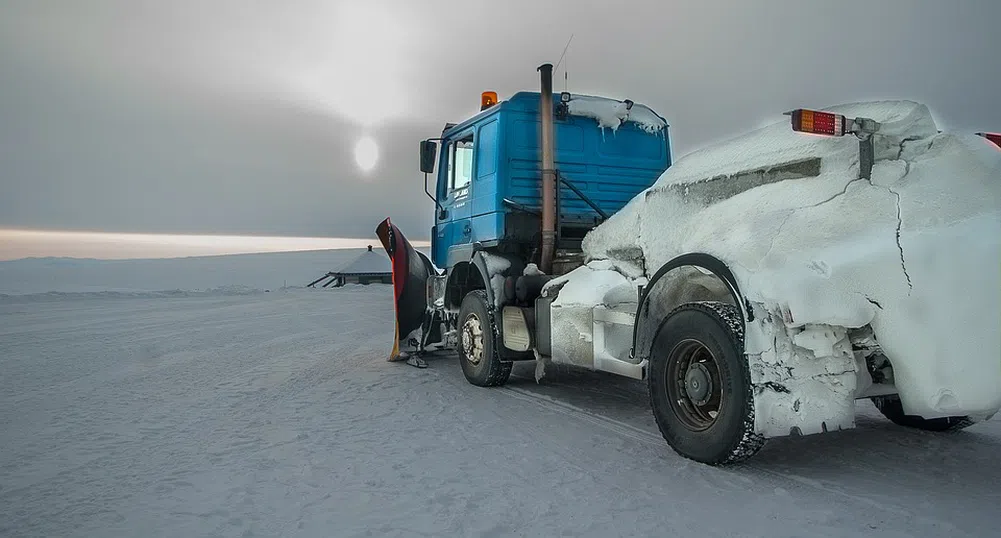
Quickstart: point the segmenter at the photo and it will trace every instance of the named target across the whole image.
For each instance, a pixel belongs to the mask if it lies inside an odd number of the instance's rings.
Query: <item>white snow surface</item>
[[[523,275],[530,276],[540,276],[545,274],[538,268],[537,264],[533,263],[528,263],[523,271]]]
[[[622,274],[614,270],[612,264],[605,260],[588,263],[547,283],[547,287],[563,285],[552,306],[579,305],[591,306],[600,304],[612,306],[626,302],[636,302],[635,295],[635,289],[636,285]]]
[[[748,464],[727,468],[706,467],[675,455],[656,431],[643,383],[610,375],[547,367],[545,383],[536,384],[533,363],[520,363],[507,387],[485,390],[466,383],[454,355],[430,356],[427,370],[385,361],[394,339],[391,285],[263,292],[250,285],[311,276],[317,269],[308,255],[272,255],[137,261],[130,265],[74,264],[107,268],[52,272],[39,259],[14,264],[37,266],[35,280],[18,271],[21,290],[4,277],[0,308],[0,537],[355,536],[653,536],[922,536],[979,537],[993,533],[997,520],[1001,420],[995,419],[955,435],[928,434],[895,427],[868,405],[861,409],[856,430],[819,436],[773,440]],[[99,291],[125,274],[128,266],[137,272],[127,294]],[[232,282],[248,286],[248,293],[232,295],[212,290]],[[176,294],[139,290],[149,282],[162,282]]]
[[[511,264],[509,260],[503,257],[492,255],[484,251],[482,254],[484,258],[487,270],[489,275],[492,276],[502,273],[508,269]]]
[[[503,300],[504,294],[504,284],[505,278],[502,273],[510,268],[511,262],[504,257],[492,255],[487,252],[481,252],[483,257],[489,277],[489,283],[491,287],[494,299],[494,306],[499,309]]]
[[[634,122],[639,128],[648,133],[653,134],[660,133],[667,125],[665,120],[648,107],[635,102],[630,108],[626,102],[602,97],[572,95],[568,105],[569,114],[595,119],[602,130],[607,128],[615,132],[624,123],[628,121]]]
[[[787,120],[685,156],[664,173],[655,184],[585,238],[584,247],[589,259],[614,259],[623,248],[641,249],[650,274],[677,255],[692,252],[708,253],[727,263],[756,312],[755,326],[748,328],[748,353],[760,363],[753,382],[819,382],[804,364],[799,379],[784,379],[763,363],[799,360],[802,351],[829,367],[822,393],[791,394],[781,405],[849,394],[840,369],[855,370],[836,356],[821,356],[836,347],[843,329],[871,325],[883,350],[893,363],[897,387],[907,412],[931,417],[968,413],[983,418],[1001,409],[1001,288],[998,284],[998,268],[1001,264],[1001,151],[976,135],[940,133],[926,106],[906,100],[842,105],[828,109],[851,117],[864,116],[882,123],[871,180],[858,180],[858,142],[854,137],[818,137],[792,132]],[[820,175],[786,179],[775,168],[820,158]],[[829,336],[825,344],[809,338],[817,352],[805,348],[795,334],[811,324]],[[791,345],[781,357],[768,356],[779,352],[776,330],[782,330]],[[851,422],[847,402],[843,412],[829,418],[836,422]],[[758,422],[760,430],[778,434],[782,425]],[[821,431],[819,421],[810,431]]]

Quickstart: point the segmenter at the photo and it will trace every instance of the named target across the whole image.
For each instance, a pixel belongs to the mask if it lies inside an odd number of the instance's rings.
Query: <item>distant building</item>
[[[337,271],[329,272],[325,275],[310,283],[307,287],[314,287],[323,281],[322,287],[340,287],[350,283],[367,285],[373,283],[392,284],[391,261],[387,255],[373,251],[372,245],[368,245],[367,251],[363,252],[360,256]]]

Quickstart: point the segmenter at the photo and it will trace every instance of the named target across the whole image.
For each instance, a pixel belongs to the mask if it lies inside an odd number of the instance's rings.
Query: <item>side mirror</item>
[[[437,149],[437,143],[429,140],[425,140],[420,142],[420,170],[424,173],[431,173],[434,171]]]

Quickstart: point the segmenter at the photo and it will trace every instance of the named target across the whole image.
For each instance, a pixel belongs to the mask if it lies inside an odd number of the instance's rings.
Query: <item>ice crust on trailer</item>
[[[608,128],[614,132],[626,121],[634,122],[639,128],[650,134],[660,133],[667,125],[666,121],[649,108],[634,102],[631,109],[627,109],[627,104],[622,101],[600,97],[572,95],[568,105],[568,110],[571,115],[594,118],[602,130]]]
[[[931,417],[969,414],[982,419],[1001,408],[1001,342],[996,335],[1001,322],[1001,290],[996,281],[1001,259],[1001,151],[976,135],[940,133],[926,106],[905,100],[840,105],[827,109],[851,117],[867,117],[883,123],[875,142],[876,161],[871,180],[858,179],[858,142],[854,137],[832,138],[793,133],[785,119],[735,139],[692,153],[677,161],[657,182],[584,238],[587,259],[626,262],[620,252],[641,250],[648,276],[677,255],[704,251],[728,264],[754,311],[755,321],[748,326],[747,347],[756,393],[758,431],[783,436],[794,425],[804,434],[854,425],[852,402],[857,364],[848,353],[847,329],[871,326],[883,351],[894,365],[895,381],[906,412]],[[614,267],[596,270],[593,262],[578,270],[559,293],[563,304],[593,302],[611,282],[628,282]],[[818,170],[807,171],[819,159]]]

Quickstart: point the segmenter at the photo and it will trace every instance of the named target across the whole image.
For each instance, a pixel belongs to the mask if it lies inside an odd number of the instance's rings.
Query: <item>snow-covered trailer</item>
[[[876,133],[860,133],[862,152],[854,139],[807,136],[783,122],[683,157],[649,189],[585,238],[586,265],[548,283],[543,291],[541,359],[649,380],[652,405],[663,435],[682,455],[713,463],[738,460],[753,454],[767,438],[854,428],[856,399],[870,399],[894,423],[932,430],[956,430],[991,417],[1001,406],[1001,281],[1001,152],[978,136],[938,132],[926,106],[910,102],[874,102],[835,107],[814,116],[839,123],[856,116],[876,119]],[[504,310],[505,338],[509,320],[517,317],[509,307]]]

